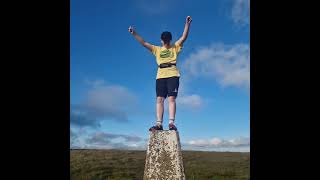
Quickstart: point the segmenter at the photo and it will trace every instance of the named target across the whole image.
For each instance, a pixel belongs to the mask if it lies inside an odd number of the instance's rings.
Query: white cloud
[[[210,144],[214,145],[218,145],[222,143],[222,140],[218,138],[214,138],[210,140],[209,139]]]
[[[71,134],[70,139],[72,141],[69,148],[90,149],[119,149],[142,150],[146,150],[147,148],[148,139],[145,139],[135,135],[117,134],[110,133],[99,131],[89,134],[82,134],[80,130],[76,131],[71,130]],[[246,137],[240,137],[233,139],[228,140],[215,137],[210,139],[196,139],[181,143],[182,150],[187,150],[210,151],[222,151],[245,152],[250,152],[250,138]]]
[[[86,103],[89,107],[102,110],[102,111],[106,111],[110,110],[112,111],[116,111],[119,109],[129,109],[135,107],[134,105],[136,102],[136,98],[134,94],[129,91],[126,87],[117,85],[101,85],[92,89],[88,92],[88,96]]]
[[[143,139],[135,135],[129,135],[117,134],[101,132],[95,132],[88,140],[88,142],[93,143],[99,143],[97,144],[103,143],[101,144],[109,143],[111,140],[119,138],[125,141],[126,142],[138,142],[143,140]]]
[[[234,23],[242,25],[246,25],[250,23],[250,0],[233,0],[231,12],[231,17],[234,22]]]
[[[70,148],[85,149],[121,149],[142,150],[146,150],[147,146],[147,141],[144,139],[140,137],[135,135],[117,134],[110,133],[99,131],[89,134],[83,134],[82,135],[81,130],[75,131],[71,129],[71,134],[70,139],[71,141]]]
[[[239,137],[239,138],[228,140],[224,140],[219,138],[205,139],[200,139],[188,141],[187,144],[195,146],[203,147],[207,146],[216,147],[230,147],[245,146],[249,146],[250,144],[250,138],[244,137]]]
[[[179,87],[179,92],[178,96],[176,100],[177,106],[182,108],[191,109],[193,110],[202,108],[205,104],[205,102],[203,98],[198,94],[188,87],[188,79],[189,79],[186,74],[183,74],[182,78],[180,78]]]
[[[227,140],[214,137],[216,138],[206,139],[199,139],[191,140],[187,142],[182,145],[184,150],[194,150],[213,151],[211,150],[218,151],[237,151],[242,152],[240,151],[246,152],[250,151],[250,138],[246,137],[241,137],[233,139]]]
[[[178,97],[176,101],[178,106],[190,108],[198,108],[202,107],[204,103],[202,98],[200,98],[202,97],[196,94],[192,94],[190,95],[182,95]]]
[[[101,121],[108,120],[114,120],[120,122],[128,122],[128,113],[134,113],[136,109],[137,105],[137,100],[136,96],[125,87],[118,85],[105,85],[103,80],[98,80],[100,81],[86,82],[87,84],[91,84],[91,88],[88,92],[86,96],[85,101],[79,104],[71,105],[71,113],[70,120],[72,125],[94,127],[99,127]]]
[[[224,87],[228,86],[232,86],[245,88],[249,89],[250,83],[250,48],[248,44],[238,44],[232,45],[218,44],[214,44],[208,47],[202,47],[198,50],[190,55],[185,61],[183,65],[183,71],[190,77],[207,77],[215,79],[219,83]]]
[[[71,149],[75,149],[86,148],[87,147],[85,139],[86,134],[83,134],[79,131],[74,131],[70,130],[71,133],[70,138],[70,147]]]

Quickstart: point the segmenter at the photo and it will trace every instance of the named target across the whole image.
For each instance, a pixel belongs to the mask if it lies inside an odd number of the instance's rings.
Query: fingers
[[[186,22],[190,23],[192,21],[191,16],[187,16],[186,21]]]
[[[132,26],[129,26],[128,31],[132,34],[134,30]]]

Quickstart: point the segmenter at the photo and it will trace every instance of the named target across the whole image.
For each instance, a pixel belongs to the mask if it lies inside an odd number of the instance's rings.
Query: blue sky
[[[155,59],[151,53],[137,42],[128,31],[128,26],[133,26],[137,32],[146,41],[155,45],[161,45],[160,34],[164,31],[171,31],[174,42],[182,35],[186,16],[190,15],[193,19],[188,37],[178,59],[178,67],[181,73],[179,93],[177,100],[176,124],[178,128],[183,149],[198,150],[229,151],[249,151],[250,139],[250,69],[249,0],[204,0],[200,1],[180,0],[131,0],[125,1],[107,0],[71,0],[70,18],[71,22],[70,40],[71,90],[70,118],[71,134],[71,147],[82,148],[106,148],[145,149],[149,133],[147,129],[155,123],[155,82],[157,66]],[[168,129],[168,115],[167,102],[165,102],[164,128]]]

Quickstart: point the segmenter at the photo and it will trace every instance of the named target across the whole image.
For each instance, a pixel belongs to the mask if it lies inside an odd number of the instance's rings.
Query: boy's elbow
[[[182,36],[180,39],[181,42],[184,42],[187,38],[187,36]]]

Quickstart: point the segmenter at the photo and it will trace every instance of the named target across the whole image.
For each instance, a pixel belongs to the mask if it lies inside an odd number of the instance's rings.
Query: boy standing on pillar
[[[155,57],[158,65],[157,75],[156,80],[156,101],[157,119],[155,125],[150,128],[149,131],[159,130],[163,130],[162,122],[163,122],[164,105],[164,101],[168,96],[169,106],[169,130],[178,130],[174,123],[175,122],[176,104],[176,100],[178,93],[180,73],[176,66],[177,58],[182,48],[183,44],[188,37],[189,29],[192,20],[190,16],[187,16],[182,36],[173,44],[171,44],[172,36],[170,32],[166,31],[161,34],[161,40],[162,46],[156,46],[144,41],[130,25],[129,32],[145,47],[150,50]]]

